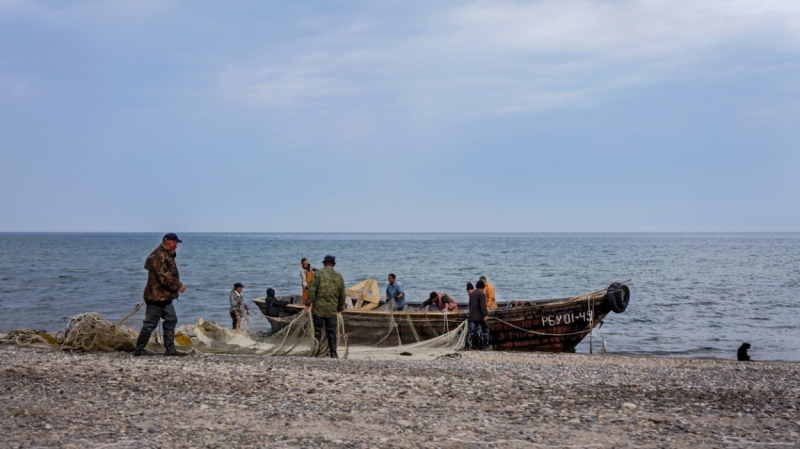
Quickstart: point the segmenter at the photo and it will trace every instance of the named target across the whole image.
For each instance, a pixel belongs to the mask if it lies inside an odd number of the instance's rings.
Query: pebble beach
[[[411,447],[695,448],[800,447],[798,362],[741,362],[717,359],[692,359],[606,355],[487,352],[461,352],[432,361],[386,361],[240,356],[134,357],[126,353],[84,353],[6,346],[0,347],[1,448],[72,448],[141,447],[168,448],[241,447],[246,448],[293,447],[370,448]]]

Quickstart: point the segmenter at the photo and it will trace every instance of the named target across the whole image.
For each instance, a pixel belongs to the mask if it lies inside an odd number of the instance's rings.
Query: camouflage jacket
[[[243,316],[245,312],[245,306],[242,295],[234,289],[230,293],[229,297],[230,307],[229,312],[238,312]]]
[[[148,280],[144,290],[144,301],[149,304],[154,304],[162,306],[166,306],[179,296],[179,289],[181,285],[179,274],[175,261],[176,252],[167,250],[163,245],[159,245],[147,258],[144,267],[148,272]]]
[[[345,309],[345,289],[343,277],[331,267],[326,267],[316,271],[308,287],[308,292],[306,305],[312,305],[312,313],[317,316],[324,317],[331,317]]]

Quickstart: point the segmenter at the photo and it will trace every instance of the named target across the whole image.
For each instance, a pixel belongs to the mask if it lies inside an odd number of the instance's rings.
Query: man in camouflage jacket
[[[330,357],[338,359],[337,348],[337,314],[345,309],[345,289],[343,277],[334,270],[335,262],[335,256],[327,255],[323,261],[324,269],[316,271],[308,287],[308,292],[305,309],[312,311],[315,335],[318,342],[321,338],[322,329],[324,325],[330,350]]]
[[[163,338],[166,351],[164,355],[185,355],[175,349],[174,334],[177,321],[177,316],[172,301],[185,291],[185,286],[181,283],[175,260],[177,245],[182,242],[175,233],[167,233],[162,240],[162,244],[158,247],[147,257],[144,267],[148,272],[148,280],[144,290],[144,300],[146,304],[145,318],[138,338],[134,355],[139,356],[148,354],[145,348],[153,331],[158,324],[159,320],[163,318]]]

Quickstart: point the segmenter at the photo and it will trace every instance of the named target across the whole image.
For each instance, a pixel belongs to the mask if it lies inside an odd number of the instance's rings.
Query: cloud
[[[20,100],[26,100],[34,98],[39,94],[40,90],[37,86],[37,82],[35,78],[29,75],[11,74],[6,74],[0,73],[0,97],[5,97]]]
[[[477,2],[461,6],[420,8],[416,14],[395,14],[390,10],[371,11],[366,19],[363,11],[351,19],[306,21],[317,32],[272,46],[269,50],[231,62],[220,73],[216,93],[225,100],[265,109],[297,109],[315,105],[322,111],[332,108],[346,111],[350,99],[370,98],[373,105],[418,117],[474,117],[592,106],[608,94],[625,88],[680,77],[704,77],[710,72],[725,72],[733,68],[758,71],[759,67],[738,56],[744,51],[800,54],[800,2],[779,0],[751,1],[635,1],[613,2],[574,0],[570,1],[512,2]]]
[[[23,1],[19,0],[5,0],[0,2],[0,11],[6,18],[23,19],[35,21],[39,23],[57,27],[81,25],[88,26],[129,24],[133,21],[140,19],[151,19],[175,7],[172,1],[153,2],[131,2],[122,0],[99,2],[90,1],[64,2]]]

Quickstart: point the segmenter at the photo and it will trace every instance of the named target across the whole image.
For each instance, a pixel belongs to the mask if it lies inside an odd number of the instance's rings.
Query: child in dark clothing
[[[265,308],[268,316],[277,317],[279,316],[278,309],[278,305],[287,305],[288,301],[276,298],[274,289],[268,288],[266,291]]]

